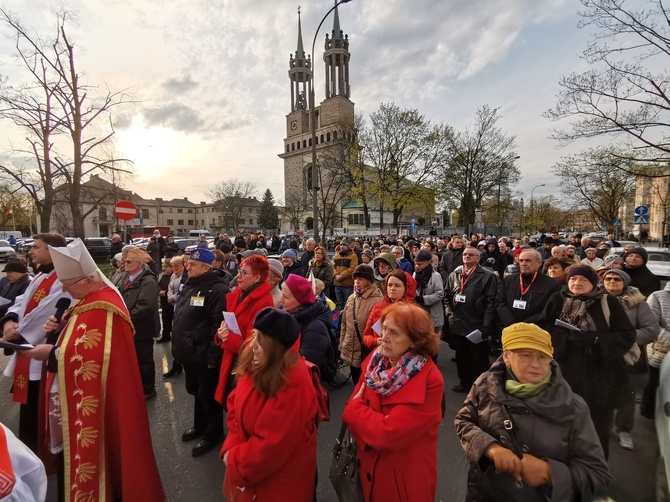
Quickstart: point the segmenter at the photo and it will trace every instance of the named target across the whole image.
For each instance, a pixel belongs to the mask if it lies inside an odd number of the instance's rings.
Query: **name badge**
[[[455,301],[459,303],[465,303],[466,299],[466,295],[461,294],[457,294],[455,298]]]
[[[520,309],[526,309],[527,302],[523,300],[518,299],[513,301],[513,308]]]
[[[200,307],[204,306],[204,302],[205,298],[200,296],[192,296],[190,299],[190,306],[199,307]]]

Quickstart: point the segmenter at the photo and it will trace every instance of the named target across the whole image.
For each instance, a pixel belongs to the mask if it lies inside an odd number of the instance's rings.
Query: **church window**
[[[322,134],[320,138],[321,143],[325,142],[324,141],[324,135]]]
[[[337,138],[337,131],[334,131],[333,134],[333,140],[336,140]]]
[[[299,140],[297,143],[297,148],[299,151],[301,146]]]
[[[303,148],[306,148],[307,146],[307,144],[306,140],[303,140]]]
[[[331,134],[329,133],[327,133],[327,140],[328,142],[331,141]]]
[[[312,138],[310,138],[309,141],[308,145],[309,145],[310,148],[312,145]]]
[[[295,143],[292,143],[291,146],[291,150],[294,151],[295,151]]]
[[[286,149],[287,154],[290,150],[290,147],[287,143],[286,148]]]

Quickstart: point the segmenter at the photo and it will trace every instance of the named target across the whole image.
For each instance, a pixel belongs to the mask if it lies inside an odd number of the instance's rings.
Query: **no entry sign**
[[[114,207],[114,213],[117,218],[124,220],[130,220],[136,217],[138,210],[137,206],[136,206],[130,201],[123,200],[118,202]]]

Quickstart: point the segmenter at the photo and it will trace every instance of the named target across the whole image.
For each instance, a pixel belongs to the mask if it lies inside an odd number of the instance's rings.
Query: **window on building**
[[[188,225],[191,226],[194,224],[194,220],[188,220]]]
[[[150,218],[150,214],[149,209],[144,209],[143,207],[142,211],[142,215],[144,219],[148,219]]]
[[[171,213],[173,212],[173,208],[168,208],[168,212]]]
[[[166,221],[168,226],[172,226],[174,223],[173,224],[173,219],[167,219]]]
[[[177,213],[183,213],[183,209],[179,208],[177,209]]]
[[[104,207],[99,207],[98,216],[99,220],[102,221],[107,221],[107,209]]]
[[[351,225],[364,225],[364,214],[349,214],[348,217],[348,223]]]
[[[188,209],[187,212],[189,213],[193,213],[193,210],[192,209]]]
[[[253,218],[250,218],[248,223],[250,224],[248,225],[253,225]]]
[[[178,225],[182,226],[183,224],[184,226],[184,221],[183,219],[179,219],[178,221]]]

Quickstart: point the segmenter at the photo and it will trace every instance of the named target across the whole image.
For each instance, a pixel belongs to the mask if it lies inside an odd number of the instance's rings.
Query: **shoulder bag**
[[[364,502],[363,492],[359,474],[359,469],[356,455],[357,449],[357,444],[349,432],[346,423],[343,422],[336,442],[332,449],[333,457],[329,472],[329,477],[340,502]]]

